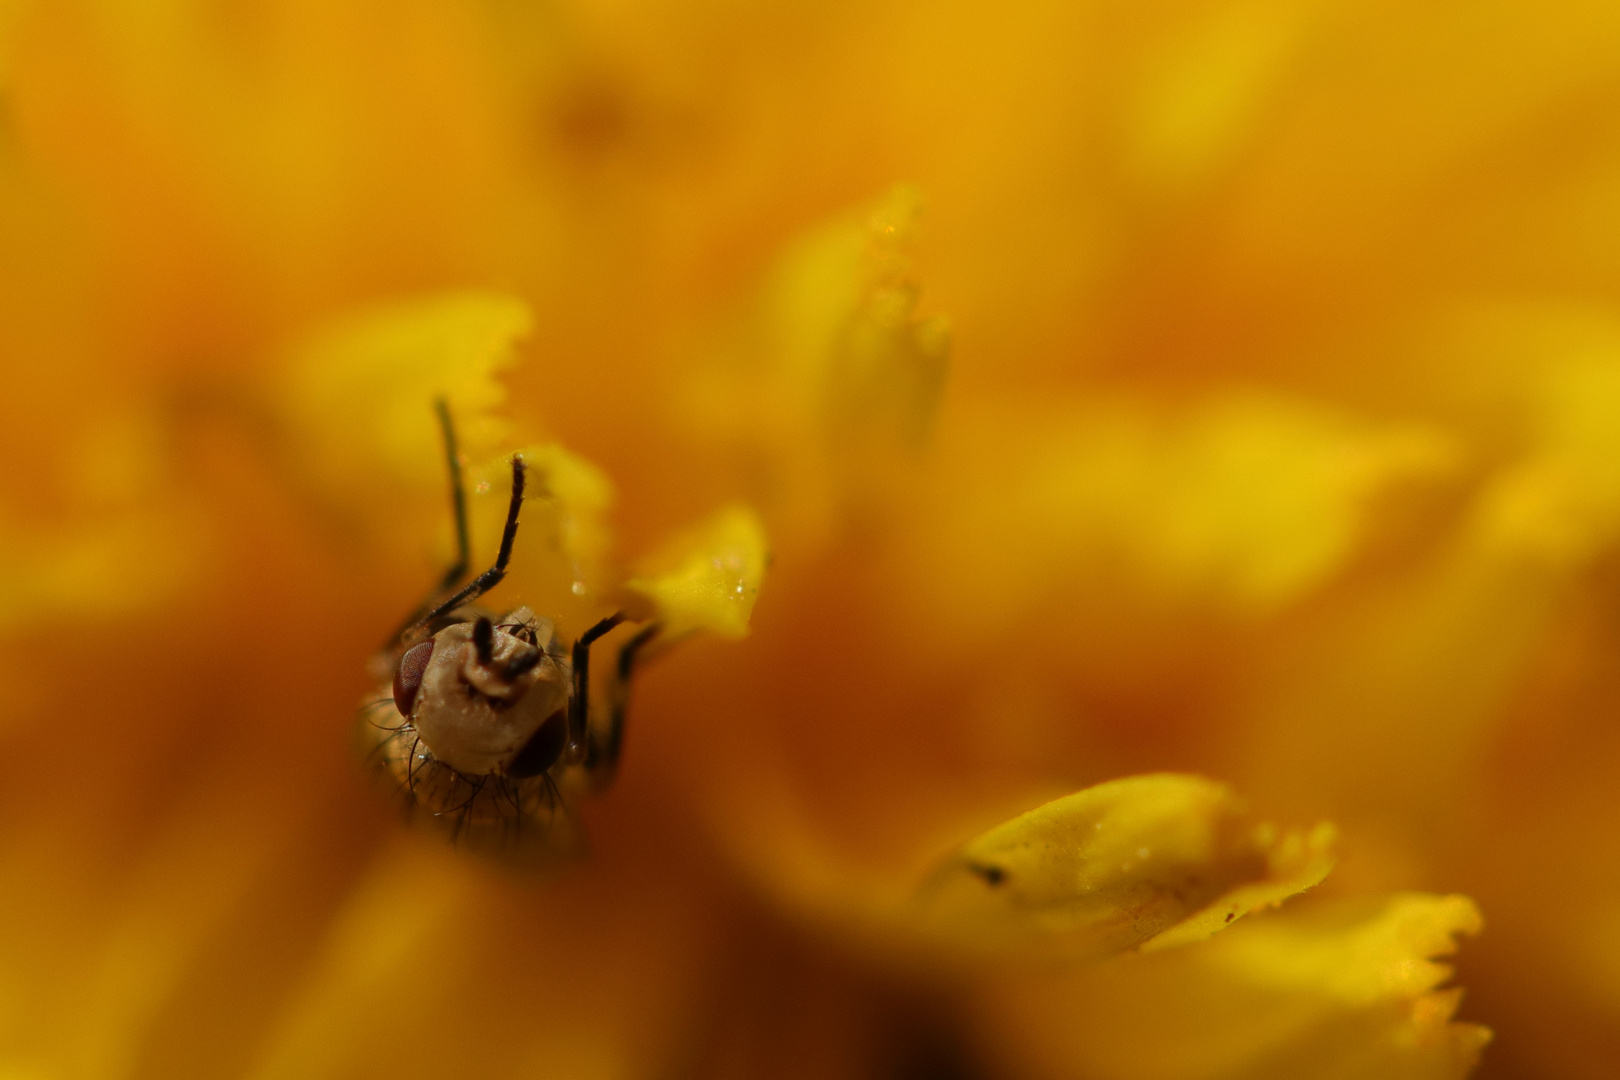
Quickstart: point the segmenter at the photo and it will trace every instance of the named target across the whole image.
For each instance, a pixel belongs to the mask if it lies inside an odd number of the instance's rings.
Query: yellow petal
[[[699,968],[689,957],[694,939],[702,943],[708,911],[667,893],[660,921],[637,918],[636,890],[623,881],[609,896],[470,869],[442,846],[406,842],[386,846],[359,879],[325,928],[325,940],[258,1044],[258,1061],[241,1073],[260,1080],[284,1077],[331,1078],[361,1075],[442,1075],[465,1069],[478,1076],[622,1077],[653,1074],[680,1046]],[[533,974],[519,994],[503,979],[490,977],[486,962],[490,929],[527,918],[535,920],[536,932],[506,943],[507,964]],[[399,1038],[400,993],[405,987],[421,1013],[414,1038]],[[423,975],[422,955],[436,955],[430,975]]]
[[[17,515],[0,505],[0,628],[8,629],[40,617],[78,620],[116,617],[154,608],[194,582],[208,564],[210,546],[206,523],[195,504],[176,481],[172,462],[163,451],[165,432],[156,419],[133,409],[90,415],[67,465],[62,500],[69,510],[47,523]]]
[[[921,201],[915,190],[901,185],[878,203],[858,226],[844,230],[832,250],[856,240],[854,269],[845,269],[843,279],[858,286],[859,291],[845,301],[847,312],[830,307],[832,339],[828,344],[823,420],[831,446],[855,469],[879,448],[915,446],[927,433],[944,383],[950,338],[945,323],[938,317],[919,319],[915,313],[919,290],[910,278],[910,248],[918,228]]]
[[[971,951],[1021,953],[1044,958],[1090,960],[1146,945],[1161,947],[1205,938],[1254,908],[1271,904],[1321,881],[1331,867],[1331,830],[1280,835],[1273,826],[1255,822],[1229,788],[1201,777],[1161,774],[1114,780],[1054,801],[998,826],[964,846],[924,887],[922,922],[948,943]]]
[[[1266,915],[1200,945],[1149,956],[1137,955],[1063,975],[1005,978],[983,994],[981,1015],[991,1056],[1012,1062],[1019,1075],[1035,1078],[1083,1075],[1098,1080],[1288,1080],[1365,1077],[1369,1080],[1448,1080],[1466,1075],[1490,1035],[1483,1027],[1451,1023],[1459,992],[1441,988],[1451,971],[1431,958],[1452,952],[1455,936],[1479,931],[1479,914],[1467,898],[1404,894],[1373,902],[1339,903]]]
[[[171,597],[191,576],[195,564],[187,559],[202,547],[188,530],[185,516],[160,512],[137,512],[76,529],[29,531],[0,520],[0,627],[9,629],[39,615],[105,618],[140,611]]]
[[[1267,871],[1264,877],[1232,888],[1214,902],[1144,943],[1141,951],[1148,952],[1191,943],[1212,936],[1245,915],[1281,904],[1284,900],[1322,882],[1333,867],[1337,830],[1330,823],[1320,823],[1308,831],[1290,830],[1276,837],[1269,827],[1263,826],[1256,830],[1256,838],[1266,850]]]
[[[602,607],[609,587],[609,533],[605,516],[616,495],[611,480],[598,467],[556,444],[526,446],[517,450],[527,468],[526,494],[508,576],[496,595],[498,607],[526,603],[545,616],[570,616],[581,621]],[[492,561],[498,549],[508,511],[511,487],[511,453],[467,469],[469,531],[476,573]]]
[[[1030,619],[1057,610],[1069,628],[1062,644],[1085,664],[1140,664],[1174,634],[1165,624],[1193,612],[1248,622],[1273,616],[1325,587],[1388,538],[1381,529],[1405,526],[1409,509],[1425,510],[1457,472],[1460,454],[1444,433],[1419,426],[1373,424],[1302,400],[1271,394],[1228,394],[1179,415],[1124,399],[1079,408],[1026,401],[981,408],[946,436],[932,488],[915,498],[916,525],[893,570],[908,592],[907,619],[924,622],[971,650],[986,636],[1025,630]]]
[[[720,511],[705,523],[677,537],[647,563],[649,569],[626,584],[627,591],[648,608],[642,616],[663,621],[666,635],[673,637],[700,630],[733,639],[745,637],[768,559],[765,530],[753,510],[733,505]]]
[[[921,202],[915,190],[902,185],[860,212],[842,215],[800,238],[774,267],[744,317],[722,334],[705,370],[687,378],[678,404],[694,435],[708,442],[723,442],[755,464],[760,499],[770,498],[773,523],[783,513],[811,530],[836,518],[842,507],[892,483],[891,473],[911,463],[930,431],[944,385],[951,337],[943,319],[917,315],[919,289],[912,277],[910,251],[916,235]]]
[[[1145,48],[1139,76],[1127,84],[1124,158],[1133,175],[1154,191],[1177,195],[1204,182],[1239,152],[1264,114],[1264,108],[1308,23],[1308,6],[1264,0],[1241,0],[1194,13],[1172,24],[1162,38]]]
[[[442,492],[445,481],[444,452],[433,403],[442,396],[448,403],[462,452],[474,461],[494,453],[505,427],[490,414],[506,397],[494,375],[512,362],[512,346],[529,328],[530,316],[524,303],[501,295],[469,293],[429,298],[362,313],[324,328],[297,347],[287,361],[277,400],[289,447],[296,447],[302,473],[323,495],[344,505],[389,506],[398,488]]]
[[[1244,704],[1249,748],[1233,757],[1247,760],[1234,780],[1272,804],[1317,806],[1341,821],[1407,815],[1421,821],[1446,813],[1510,715],[1547,691],[1526,691],[1520,683],[1552,656],[1561,671],[1579,664],[1557,626],[1570,615],[1569,598],[1591,591],[1582,575],[1608,555],[1620,530],[1620,427],[1611,422],[1620,411],[1620,327],[1607,319],[1535,310],[1497,314],[1460,334],[1470,356],[1498,351],[1543,356],[1543,369],[1493,390],[1527,413],[1520,454],[1481,477],[1465,510],[1410,577],[1363,592],[1339,613],[1307,624],[1271,649],[1254,698]]]

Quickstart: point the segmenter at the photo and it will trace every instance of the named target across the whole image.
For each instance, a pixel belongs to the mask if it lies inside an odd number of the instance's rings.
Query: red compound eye
[[[430,638],[410,648],[400,657],[393,680],[393,695],[396,706],[402,716],[409,716],[422,681],[423,675],[432,653],[434,642]]]
[[[534,776],[550,768],[560,757],[566,745],[567,733],[567,718],[564,709],[559,709],[546,719],[508,765],[506,771],[509,776],[520,779]]]

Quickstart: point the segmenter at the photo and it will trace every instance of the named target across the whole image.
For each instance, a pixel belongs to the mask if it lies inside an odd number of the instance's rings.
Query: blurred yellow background
[[[1430,961],[1460,943],[1460,1017],[1496,1032],[1475,1076],[1591,1079],[1620,1075],[1620,6],[1586,3],[0,0],[0,1077],[1080,1077],[1100,1080],[1463,1076],[1483,1036],[1447,1022],[1455,997]],[[554,495],[591,527],[547,526],[579,563],[565,574],[535,541],[522,595],[576,633],[637,561],[691,523],[735,503],[763,520],[773,559],[745,641],[696,640],[652,667],[638,685],[620,784],[584,810],[594,854],[547,879],[525,876],[400,828],[355,767],[349,742],[364,664],[432,580],[448,549],[429,401],[450,392],[472,455],[553,442],[570,478]],[[942,968],[887,951],[873,899],[959,842],[1044,800],[1125,775],[1173,770],[1229,782],[1258,815],[1338,827],[1338,869],[1309,895],[1204,942],[1097,966],[1043,972]]]

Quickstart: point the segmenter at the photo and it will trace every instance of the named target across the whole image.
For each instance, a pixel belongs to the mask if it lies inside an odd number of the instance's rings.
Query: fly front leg
[[[640,630],[620,649],[609,689],[607,724],[599,733],[592,724],[589,729],[585,766],[599,787],[610,783],[616,774],[620,756],[630,685],[636,667],[644,650],[657,639],[663,628],[660,623],[652,623]]]

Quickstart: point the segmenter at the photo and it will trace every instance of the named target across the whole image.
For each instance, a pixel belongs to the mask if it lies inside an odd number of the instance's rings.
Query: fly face
[[[442,761],[461,772],[473,775],[531,775],[554,764],[563,747],[562,740],[547,733],[553,730],[565,737],[570,673],[566,660],[550,655],[538,641],[532,643],[512,630],[528,630],[528,637],[538,637],[539,620],[525,607],[495,622],[486,617],[445,627],[432,639],[412,648],[429,650],[407,711],[395,693],[395,704]],[[557,744],[550,761],[538,758],[530,743]],[[404,665],[409,652],[401,658],[399,682],[411,680],[413,672]],[[545,646],[551,645],[551,627],[544,623]]]

